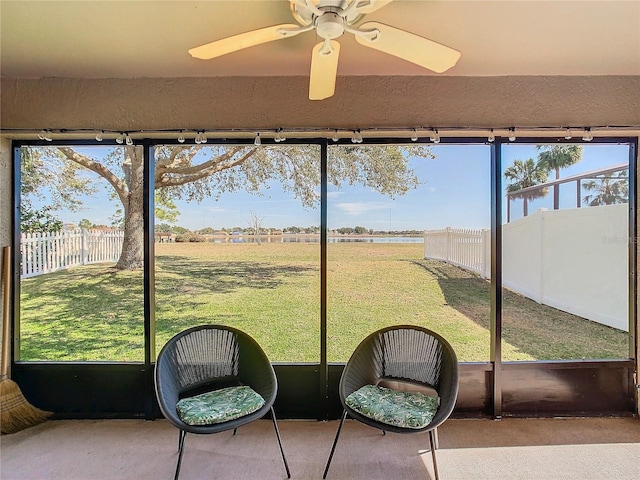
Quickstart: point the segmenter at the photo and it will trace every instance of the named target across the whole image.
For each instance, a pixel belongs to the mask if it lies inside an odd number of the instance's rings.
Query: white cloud
[[[345,214],[352,216],[356,216],[370,211],[387,209],[389,208],[389,204],[382,202],[348,202],[346,203],[339,203],[335,205],[338,209],[342,210]]]
[[[218,207],[207,207],[204,209],[208,212],[217,213],[222,213],[228,210],[224,209],[226,208]]]

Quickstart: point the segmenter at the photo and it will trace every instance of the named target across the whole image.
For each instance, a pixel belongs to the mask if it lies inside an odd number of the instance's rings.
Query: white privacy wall
[[[503,225],[503,285],[536,301],[562,310],[628,332],[628,209],[626,204],[550,211],[541,210],[522,219]]]

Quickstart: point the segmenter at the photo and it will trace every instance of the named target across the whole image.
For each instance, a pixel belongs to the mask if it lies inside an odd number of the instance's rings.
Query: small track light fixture
[[[117,143],[121,145],[123,144],[125,140],[124,137],[124,132],[123,134],[122,132],[117,135],[115,140],[116,142]]]
[[[336,128],[334,131],[334,136],[333,134],[332,141],[334,142],[338,142],[339,140],[338,134],[338,130]]]
[[[51,130],[49,129],[43,129],[38,135],[39,140],[52,141],[51,132]]]
[[[495,135],[493,129],[490,129],[490,131],[487,137],[487,141],[490,142],[494,142],[495,140]]]
[[[97,132],[95,136],[95,140],[99,142],[101,142],[103,141],[103,137],[104,131],[102,130],[98,132]]]
[[[255,134],[257,135],[256,136],[254,140],[254,145],[259,146],[261,145],[261,141],[260,134],[259,132]]]
[[[286,138],[283,133],[283,129],[282,128],[278,128],[276,131],[276,133],[274,139],[276,143],[282,142],[286,140]]]
[[[125,136],[125,141],[126,145],[131,146],[135,143],[134,142],[128,132]]]
[[[183,129],[182,131],[181,129],[178,135],[177,140],[180,143],[185,143],[185,138]]]
[[[589,142],[593,140],[593,136],[590,128],[588,127],[587,126],[584,130],[583,136],[582,139],[584,141]]]
[[[204,132],[205,131],[198,131],[196,134],[195,138],[195,142],[196,144],[200,144],[207,143],[207,138]]]
[[[572,137],[572,133],[569,127],[568,126],[565,133],[565,137],[563,137],[567,140],[570,140]]]
[[[430,141],[437,144],[438,143],[440,143],[440,137],[437,129],[433,129],[433,130],[430,136]]]
[[[418,139],[417,131],[415,127],[413,130],[413,135],[412,133],[411,140],[412,142],[416,142]]]
[[[512,142],[516,140],[515,128],[514,127],[510,127],[512,128],[509,128],[509,138],[508,136],[509,141],[513,141]]]

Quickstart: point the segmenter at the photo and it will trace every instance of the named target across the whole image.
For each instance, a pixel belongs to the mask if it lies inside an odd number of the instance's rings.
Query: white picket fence
[[[117,261],[122,248],[124,232],[120,230],[107,231],[103,230],[97,230],[76,229],[56,232],[34,233],[22,233],[21,238],[21,277],[26,278],[65,269],[74,266],[113,261]]]
[[[425,232],[424,240],[425,258],[441,260],[480,274],[484,278],[488,278],[490,274],[490,231],[477,229],[461,229],[448,227],[442,230],[429,230]]]

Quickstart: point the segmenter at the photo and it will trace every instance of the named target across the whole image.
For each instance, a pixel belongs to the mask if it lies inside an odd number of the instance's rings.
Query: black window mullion
[[[491,147],[491,274],[491,284],[490,347],[490,359],[493,371],[492,394],[493,416],[499,419],[502,415],[502,354],[501,350],[502,342],[502,194],[502,164],[502,143],[500,138],[496,138]]]
[[[143,184],[143,210],[144,232],[144,329],[144,365],[147,382],[147,392],[155,392],[154,385],[155,342],[155,250],[154,227],[154,163],[155,159],[154,148],[149,141],[144,141],[143,146],[144,177]],[[150,418],[155,418],[154,395],[146,394],[145,399],[145,417]]]

